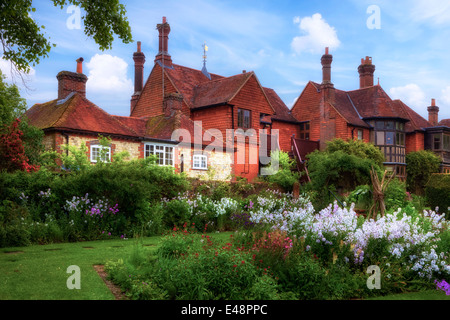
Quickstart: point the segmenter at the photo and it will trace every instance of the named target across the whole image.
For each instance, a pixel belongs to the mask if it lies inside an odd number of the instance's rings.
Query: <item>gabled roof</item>
[[[408,117],[409,121],[405,124],[405,131],[408,132],[419,131],[423,131],[423,129],[428,127],[432,127],[432,124],[428,121],[422,117],[409,107],[400,100],[394,100],[393,102],[397,104],[402,108],[403,108]]]
[[[210,74],[210,79],[203,74],[202,71],[174,64],[172,68],[164,68],[164,71],[175,88],[182,95],[185,102],[190,109],[193,109],[229,103],[239,92],[251,77],[255,77],[256,80],[272,109],[275,110],[272,104],[273,99],[269,99],[264,88],[261,85],[253,72],[246,72],[228,77],[221,76],[216,74]]]
[[[209,79],[199,70],[194,69],[174,64],[173,63],[173,68],[164,68],[164,71],[168,76],[170,80],[174,86],[183,96],[185,102],[191,109],[194,96],[194,88],[200,85],[200,84],[224,78],[215,74],[210,74],[211,80]]]
[[[407,120],[409,119],[408,115],[402,107],[398,103],[394,103],[393,101],[379,85],[372,86],[347,92],[362,118],[376,118],[380,117],[389,118],[401,118]]]
[[[298,121],[291,114],[289,109],[273,89],[264,87],[264,91],[267,97],[275,112],[275,114],[271,116],[264,117],[261,121],[268,122],[270,117],[270,120],[274,120],[290,122],[297,123]]]
[[[223,78],[201,83],[194,87],[191,102],[191,108],[197,108],[214,105],[228,103],[231,101],[254,73],[252,72],[248,72],[229,77]]]
[[[118,135],[133,137],[139,136],[137,131],[125,125],[116,117],[112,116],[78,93],[71,93],[65,99],[59,100],[54,100],[41,104],[36,104],[27,111],[26,115],[29,119],[31,124],[41,129],[48,129],[71,130],[89,132],[94,132],[103,134]]]
[[[335,89],[335,97],[336,101],[333,107],[349,124],[365,127],[370,127],[364,120],[375,118],[391,118],[404,119],[406,123],[405,128],[406,132],[420,131],[424,128],[433,126],[429,122],[414,111],[400,100],[392,100],[382,88],[381,86],[377,85],[350,91],[346,91]],[[307,85],[312,85],[318,90],[313,93],[319,97],[321,85],[311,81]],[[320,103],[320,99],[315,99],[313,103]]]

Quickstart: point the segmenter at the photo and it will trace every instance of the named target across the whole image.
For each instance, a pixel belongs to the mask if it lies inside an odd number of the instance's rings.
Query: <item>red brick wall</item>
[[[282,151],[289,152],[291,151],[291,138],[294,133],[296,138],[299,138],[300,134],[300,129],[298,124],[295,124],[277,121],[273,121],[271,128],[272,130],[274,129],[278,129],[279,131],[279,140],[280,148]]]
[[[226,129],[232,129],[232,111],[230,106],[223,105],[200,110],[193,111],[192,114],[191,119],[195,121],[201,121],[203,129],[220,129],[225,140],[226,134]]]
[[[133,111],[130,116],[134,117],[157,116],[163,114],[163,100],[162,73],[162,69],[157,63],[152,70],[145,84],[140,97],[139,98]],[[166,75],[164,77],[164,95],[171,93],[175,93],[176,90]],[[183,112],[186,112],[187,106],[183,105]]]
[[[419,132],[413,132],[415,133],[406,134],[406,153],[424,150],[424,134]]]
[[[245,85],[234,98],[230,103],[234,105],[234,127],[238,129],[237,125],[238,115],[237,111],[239,108],[244,109],[251,110],[251,128],[255,129],[257,132],[260,127],[260,113],[271,114],[275,113],[267,100],[265,94],[264,96],[263,90],[260,86],[257,81],[256,76],[252,76],[246,83]]]
[[[299,98],[298,98],[291,111],[292,115],[299,121],[310,121],[310,139],[315,141],[320,140],[320,106],[321,94],[317,92],[317,90],[312,83],[308,83]]]

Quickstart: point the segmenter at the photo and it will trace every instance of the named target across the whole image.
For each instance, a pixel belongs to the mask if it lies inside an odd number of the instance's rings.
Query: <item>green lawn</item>
[[[160,237],[150,237],[137,239],[119,240],[104,240],[85,242],[44,245],[37,245],[25,247],[5,248],[0,248],[0,300],[113,300],[114,296],[97,273],[93,266],[99,264],[104,265],[108,260],[127,259],[134,246],[142,246],[144,250],[152,251],[156,249]],[[377,300],[450,300],[450,296],[436,290],[423,291],[423,292],[403,294],[377,298]],[[71,274],[67,273],[67,268],[72,265],[80,267],[81,277],[81,289],[67,289],[67,281]],[[218,239],[228,239],[230,232],[213,235]]]
[[[109,260],[115,260],[121,258],[126,258],[133,246],[142,245],[149,250],[153,250],[159,240],[159,237],[150,238],[122,240],[102,240],[98,241],[31,246],[27,247],[7,248],[0,249],[0,300],[110,300],[115,299],[92,265],[104,264]],[[77,265],[80,269],[80,289],[67,289],[67,281],[71,274],[67,273],[67,268],[72,265]]]

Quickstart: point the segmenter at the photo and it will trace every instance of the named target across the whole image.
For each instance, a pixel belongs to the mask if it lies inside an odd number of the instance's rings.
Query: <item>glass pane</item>
[[[385,128],[388,129],[394,129],[394,122],[392,121],[386,121],[385,126],[386,124]]]
[[[434,149],[437,150],[441,149],[441,145],[440,140],[441,135],[439,134],[435,134],[434,136],[433,134],[433,139]]]
[[[308,130],[309,132],[310,128],[310,124],[308,121],[305,125],[305,130]]]
[[[205,169],[207,168],[207,163],[206,156],[203,156],[202,159],[202,168],[206,168]]]
[[[394,143],[394,132],[386,132],[386,145],[393,145]]]
[[[384,121],[376,121],[376,128],[379,129],[384,129]]]
[[[385,132],[376,132],[376,144],[379,145],[383,145],[385,144],[384,133]]]
[[[99,155],[99,151],[98,147],[92,147],[91,149],[92,155],[91,159],[94,161],[97,161],[97,159]]]

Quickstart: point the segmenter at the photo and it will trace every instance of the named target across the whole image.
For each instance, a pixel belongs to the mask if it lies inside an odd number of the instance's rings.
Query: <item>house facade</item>
[[[110,137],[112,142],[107,149],[107,157],[112,158],[117,152],[128,151],[130,159],[144,158],[155,154],[159,165],[174,166],[178,172],[184,172],[191,177],[202,177],[206,175],[215,180],[229,180],[240,176],[251,181],[257,177],[269,160],[270,151],[278,149],[290,151],[290,141],[292,134],[300,134],[300,123],[290,114],[289,110],[273,89],[263,87],[254,72],[245,72],[229,77],[209,73],[204,65],[202,71],[175,64],[168,50],[170,26],[165,17],[157,27],[159,38],[159,49],[155,56],[149,77],[144,81],[145,54],[141,50],[141,43],[137,42],[137,50],[133,55],[135,74],[134,90],[130,102],[130,117],[111,115],[86,98],[86,83],[88,79],[82,72],[83,58],[78,59],[76,72],[63,71],[58,74],[58,96],[55,100],[35,105],[26,112],[30,123],[44,130],[45,134],[44,142],[47,148],[63,152],[62,145],[80,146],[84,142],[88,147],[88,158],[95,163],[100,150],[99,135]]]
[[[357,90],[347,91],[336,89],[331,80],[331,66],[333,58],[326,47],[325,54],[321,57],[322,71],[322,83],[309,81],[291,109],[291,115],[302,124],[300,128],[301,135],[304,139],[318,141],[321,149],[325,148],[326,142],[334,138],[351,139],[356,139],[372,143],[380,148],[385,157],[385,167],[401,178],[406,178],[406,168],[405,157],[408,152],[423,150],[432,150],[442,157],[441,172],[450,172],[449,146],[450,138],[449,120],[438,121],[438,109],[433,98],[430,108],[428,106],[429,120],[425,119],[401,101],[391,99],[379,84],[374,84],[374,75],[375,67],[370,57],[363,58],[358,68],[360,86]]]

